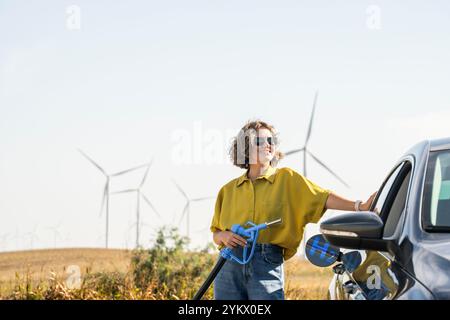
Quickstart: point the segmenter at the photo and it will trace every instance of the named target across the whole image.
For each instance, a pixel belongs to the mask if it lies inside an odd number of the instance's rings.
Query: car
[[[380,187],[369,211],[365,212],[352,212],[337,214],[320,223],[320,233],[310,238],[306,243],[305,254],[313,264],[324,267],[333,265],[334,275],[329,287],[329,298],[339,300],[440,299],[450,299],[450,138],[422,141],[407,151],[393,167]]]

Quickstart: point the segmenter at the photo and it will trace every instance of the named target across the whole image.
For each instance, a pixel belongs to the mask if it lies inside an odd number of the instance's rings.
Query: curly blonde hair
[[[253,121],[248,121],[242,128],[239,132],[237,136],[233,138],[231,146],[229,150],[229,155],[231,160],[234,165],[240,168],[248,169],[250,164],[250,147],[253,146],[253,139],[258,129],[268,129],[272,134],[276,146],[280,145],[278,135],[273,126],[263,121],[259,120],[255,120]],[[270,162],[271,166],[275,167],[278,163],[285,155],[281,152],[276,150],[273,158]]]

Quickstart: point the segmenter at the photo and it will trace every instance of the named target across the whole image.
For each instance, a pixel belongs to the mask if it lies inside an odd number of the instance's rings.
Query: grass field
[[[35,284],[44,282],[56,274],[61,280],[68,276],[69,266],[78,266],[83,277],[86,273],[105,272],[127,272],[130,267],[132,252],[128,250],[102,249],[51,249],[0,253],[0,299],[11,292],[19,280],[28,277],[31,282]],[[319,268],[312,265],[308,262],[297,257],[295,257],[286,262],[285,267],[286,295],[287,299],[326,299],[327,290],[332,274],[330,268]]]

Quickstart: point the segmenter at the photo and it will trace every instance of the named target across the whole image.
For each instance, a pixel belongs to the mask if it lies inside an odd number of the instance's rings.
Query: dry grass
[[[100,271],[125,271],[128,267],[130,263],[131,251],[118,249],[80,249],[74,248],[72,249],[54,249],[21,251],[0,253],[0,282],[8,279],[14,276],[15,272],[23,273],[29,269],[33,272],[42,273],[47,273],[51,271],[59,272],[65,272],[65,268],[70,265],[78,265],[82,270],[88,268],[93,272]]]
[[[290,300],[323,300],[327,299],[328,287],[333,274],[330,268],[320,268],[313,265],[306,260],[301,259],[297,257],[293,257],[285,263],[285,284],[286,298]]]
[[[60,278],[65,278],[67,275],[67,268],[72,265],[79,266],[82,277],[88,273],[93,273],[102,271],[107,272],[126,272],[129,267],[131,259],[131,251],[127,250],[113,249],[104,249],[74,248],[72,249],[51,249],[8,252],[0,253],[0,297],[4,294],[10,292],[17,283],[17,280],[29,277],[32,284],[36,284],[41,282],[45,282],[56,274]]]
[[[18,282],[25,283],[29,282],[35,287],[52,281],[48,279],[59,279],[58,286],[64,291],[63,285],[68,266],[73,265],[79,266],[82,276],[98,272],[120,273],[125,274],[129,272],[132,252],[128,250],[100,249],[56,249],[52,250],[40,250],[0,253],[0,299],[10,294]],[[330,268],[319,268],[312,265],[307,261],[295,257],[286,262],[285,266],[286,298],[292,300],[315,299],[326,299],[329,282],[332,276]],[[146,298],[150,296],[143,295],[135,295],[131,294],[122,298]],[[83,297],[96,299],[97,295],[88,295]]]

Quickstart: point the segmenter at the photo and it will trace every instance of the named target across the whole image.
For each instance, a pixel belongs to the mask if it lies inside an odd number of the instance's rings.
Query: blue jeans
[[[257,244],[255,250],[252,260],[247,265],[241,265],[234,261],[228,260],[224,265],[218,274],[214,282],[214,299],[219,300],[284,300],[284,282],[283,259],[283,249],[278,246],[270,244]],[[234,248],[232,253],[241,259],[242,255],[242,247]]]

